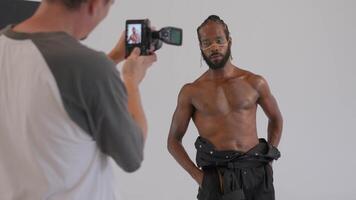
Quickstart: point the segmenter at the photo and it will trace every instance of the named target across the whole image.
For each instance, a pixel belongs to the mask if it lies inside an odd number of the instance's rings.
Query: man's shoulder
[[[0,36],[2,36],[7,29],[8,28],[2,28],[4,29],[0,29]]]
[[[193,94],[196,94],[196,91],[199,90],[199,86],[196,82],[196,81],[192,82],[186,83],[181,87],[179,94],[179,97],[182,98],[187,98],[189,99],[193,97]]]
[[[182,87],[180,91],[180,93],[189,93],[189,91],[191,91],[194,86],[194,83],[185,83]]]
[[[207,80],[203,75],[201,76],[192,82],[187,83],[181,88],[188,91],[194,90],[198,90],[200,89],[205,85],[206,85],[205,83]]]
[[[6,36],[6,33],[10,31],[12,26],[13,25],[8,25],[6,26],[1,29],[0,30],[0,38],[2,36]]]
[[[59,45],[58,43],[55,48],[61,48],[59,52],[64,56],[68,57],[70,59],[79,60],[84,63],[89,65],[96,64],[99,62],[108,63],[106,62],[110,61],[106,55],[102,52],[93,49],[85,45],[74,39],[68,38],[63,42],[58,41]]]
[[[259,74],[257,74],[247,70],[242,70],[241,73],[242,74],[237,77],[241,77],[249,84],[258,91],[260,87],[261,87],[261,85],[267,84],[267,82],[263,76]]]
[[[67,70],[68,72],[79,71],[91,72],[94,74],[99,74],[107,70],[115,67],[115,64],[109,59],[105,53],[97,51],[86,46],[81,43],[75,39],[65,35],[62,35],[57,37],[51,38],[40,39],[35,41],[36,45],[42,53],[44,57],[47,61],[51,68],[61,68]]]

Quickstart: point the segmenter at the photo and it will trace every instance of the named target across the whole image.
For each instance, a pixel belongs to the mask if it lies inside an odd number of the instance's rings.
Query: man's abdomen
[[[227,115],[213,116],[209,116],[199,115],[197,112],[194,119],[194,122],[198,130],[200,136],[210,141],[219,150],[230,150],[247,151],[258,143],[258,139],[256,125],[256,114],[250,113],[232,113]]]

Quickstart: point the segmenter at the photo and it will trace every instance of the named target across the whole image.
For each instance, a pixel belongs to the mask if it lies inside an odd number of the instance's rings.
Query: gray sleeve
[[[144,144],[142,132],[128,111],[126,89],[120,78],[119,73],[116,69],[114,63],[104,54],[90,49],[82,45],[72,38],[64,34],[53,35],[49,37],[33,38],[33,40],[45,59],[57,83],[60,94],[65,108],[72,120],[93,138],[102,152],[112,157],[119,166],[125,171],[130,172],[137,170],[140,166],[143,159],[143,148]]]
[[[115,160],[118,165],[128,172],[134,171],[138,169],[143,159],[143,148],[144,144],[143,137],[141,130],[137,125],[128,111],[127,100],[127,95],[125,86],[121,80],[119,74],[114,65],[109,62],[103,65],[102,65],[100,70],[87,80],[90,84],[87,91],[88,103],[95,129],[93,136],[102,152],[111,156]]]

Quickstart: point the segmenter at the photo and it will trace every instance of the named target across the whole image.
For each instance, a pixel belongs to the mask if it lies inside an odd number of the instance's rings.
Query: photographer
[[[136,47],[122,66],[122,81],[115,65],[125,58],[125,36],[121,37],[115,48],[107,55],[93,50],[83,45],[78,41],[84,38],[106,17],[113,0],[43,0],[35,14],[27,20],[15,26],[9,26],[0,32],[0,196],[1,200],[23,199],[36,200],[41,199],[82,200],[86,199],[97,200],[115,200],[113,174],[109,160],[111,156],[124,171],[132,172],[138,169],[143,159],[143,148],[147,133],[147,124],[140,97],[139,85],[145,76],[147,70],[156,60],[156,55],[140,56],[140,49]]]

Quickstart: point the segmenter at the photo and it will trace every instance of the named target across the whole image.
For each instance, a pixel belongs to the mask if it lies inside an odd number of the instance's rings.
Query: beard
[[[203,58],[206,63],[210,69],[215,70],[223,68],[225,66],[231,55],[231,48],[229,44],[227,51],[225,55],[224,55],[220,53],[214,53],[210,55],[210,57],[212,56],[219,55],[223,57],[223,59],[218,62],[212,62],[210,58],[209,58],[204,54],[202,50],[201,51]]]

